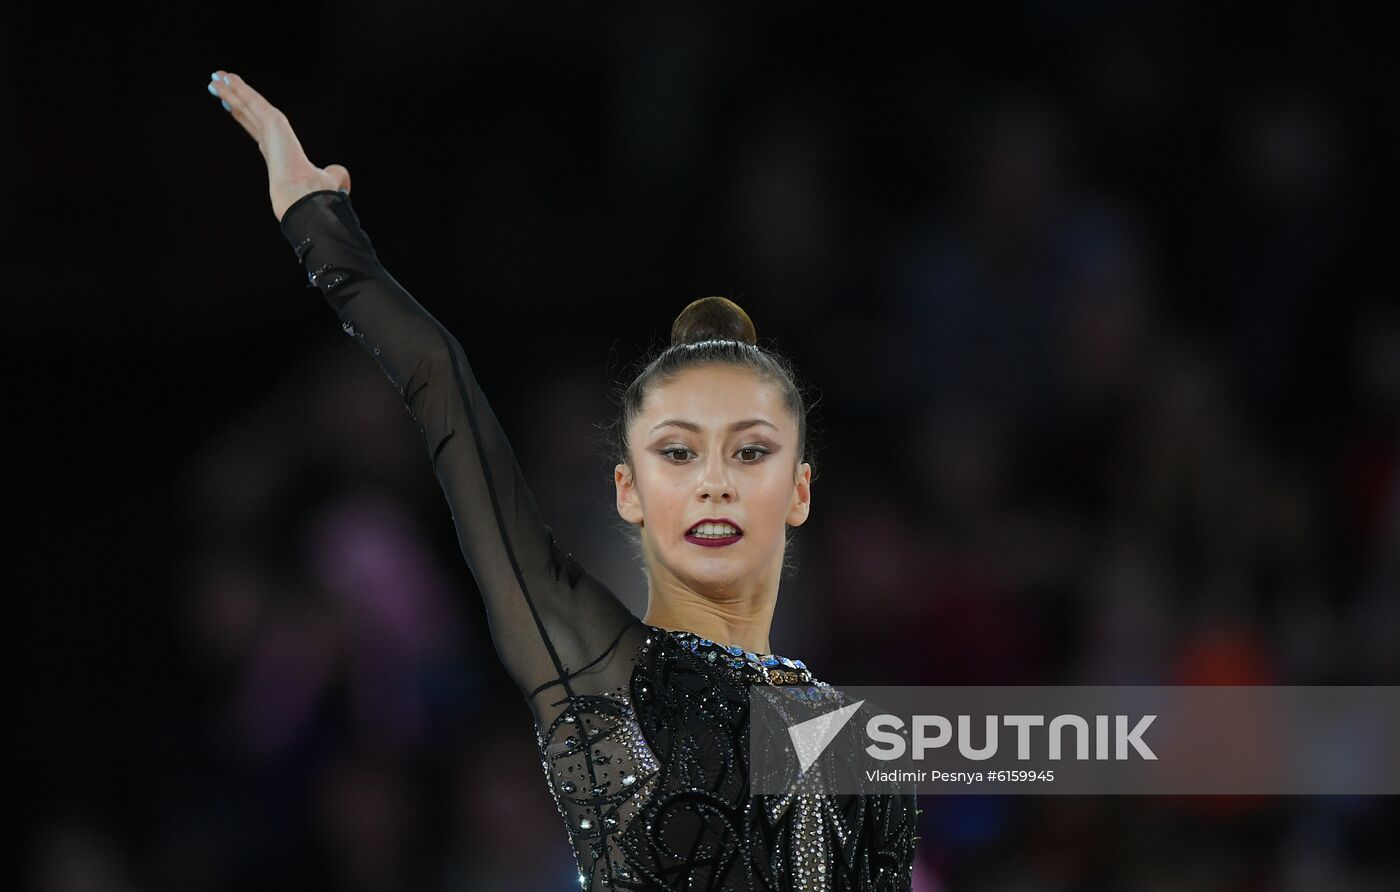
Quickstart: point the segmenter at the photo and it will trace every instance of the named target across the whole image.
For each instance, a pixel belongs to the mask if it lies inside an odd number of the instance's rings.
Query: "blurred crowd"
[[[1227,26],[1227,15],[1111,18],[1028,5],[1015,39],[1046,41],[1033,57],[1059,77],[999,74],[973,52],[923,55],[911,36],[819,59],[775,9],[733,24],[716,13],[645,10],[582,24],[597,65],[574,92],[593,101],[487,118],[513,131],[453,188],[467,217],[424,235],[418,206],[358,179],[356,208],[387,266],[463,343],[559,540],[641,615],[645,582],[618,532],[603,427],[615,417],[608,387],[691,298],[719,292],[737,300],[820,396],[813,413],[813,517],[796,535],[799,570],[784,580],[771,643],[836,684],[1389,684],[1400,683],[1400,299],[1383,232],[1396,204],[1400,79],[1390,64],[1388,127],[1369,124],[1336,40],[1369,47],[1367,31],[1284,23],[1280,49],[1227,52],[1192,29]],[[322,305],[312,308],[300,351],[268,386],[219,414],[172,473],[168,640],[184,707],[123,738],[158,740],[140,778],[97,803],[70,794],[36,826],[31,869],[41,892],[184,889],[565,890],[575,873],[570,850],[540,770],[529,712],[496,661],[480,604],[415,425],[380,372]],[[1397,887],[1393,797],[1022,797],[925,795],[916,891],[1368,890]],[[567,36],[485,6],[471,25],[543,55]],[[266,289],[317,303],[288,251]],[[566,128],[588,163],[549,157],[551,139]],[[1275,54],[1301,47],[1323,61],[1288,72]],[[483,290],[480,303],[458,299],[464,275]],[[525,319],[513,295],[539,301]]]

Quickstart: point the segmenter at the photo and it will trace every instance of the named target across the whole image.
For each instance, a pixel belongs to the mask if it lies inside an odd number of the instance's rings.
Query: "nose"
[[[734,497],[733,488],[726,470],[723,457],[712,450],[711,457],[706,461],[698,490],[701,500],[708,499],[718,501],[731,501]]]

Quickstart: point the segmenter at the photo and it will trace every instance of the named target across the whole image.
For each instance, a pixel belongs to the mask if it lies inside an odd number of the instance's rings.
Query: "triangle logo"
[[[788,732],[799,760],[800,772],[805,772],[820,756],[865,701],[861,700],[789,727]]]

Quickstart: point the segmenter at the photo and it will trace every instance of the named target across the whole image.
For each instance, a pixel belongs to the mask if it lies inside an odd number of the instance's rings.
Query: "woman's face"
[[[796,462],[796,422],[783,401],[780,388],[748,369],[714,365],[686,369],[667,384],[650,389],[643,410],[628,429],[632,467],[620,463],[615,470],[618,512],[624,519],[640,525],[653,585],[665,581],[700,593],[740,595],[752,586],[780,577],[786,527],[804,523],[810,506],[810,464]],[[732,543],[691,535],[698,522],[710,518],[726,518],[742,532]]]

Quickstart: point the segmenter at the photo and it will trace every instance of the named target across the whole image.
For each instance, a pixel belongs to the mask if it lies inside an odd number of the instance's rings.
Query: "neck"
[[[760,654],[772,653],[769,637],[776,596],[750,599],[735,603],[719,603],[689,592],[669,592],[659,598],[654,590],[649,597],[648,609],[643,622],[660,628],[675,631],[689,631],[721,644],[732,644]]]

